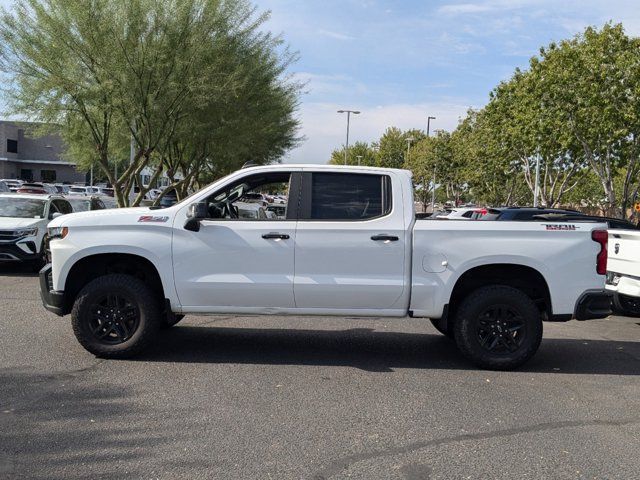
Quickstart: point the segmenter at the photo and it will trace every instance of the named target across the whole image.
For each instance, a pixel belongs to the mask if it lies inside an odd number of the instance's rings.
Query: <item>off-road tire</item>
[[[118,274],[109,274],[97,278],[88,283],[79,293],[74,303],[71,313],[73,331],[78,341],[84,348],[98,357],[117,359],[130,358],[143,351],[152,343],[160,328],[162,319],[157,295],[142,281],[130,275]],[[138,325],[129,338],[118,344],[107,344],[98,340],[91,330],[91,310],[94,303],[107,293],[127,296],[137,308],[137,314]]]
[[[478,366],[482,368],[494,370],[510,370],[519,367],[531,358],[539,348],[543,331],[541,314],[532,299],[520,290],[504,285],[493,285],[480,288],[469,294],[461,303],[457,311],[453,327],[455,340],[462,354]],[[521,329],[522,336],[517,338],[515,352],[494,353],[481,345],[480,328],[486,328],[487,319],[486,312],[498,310],[507,310],[511,316],[515,314],[522,325]],[[506,340],[504,344],[506,350]]]

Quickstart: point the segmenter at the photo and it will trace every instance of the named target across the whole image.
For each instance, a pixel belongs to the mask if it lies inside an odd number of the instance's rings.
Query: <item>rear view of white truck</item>
[[[523,364],[536,352],[542,338],[542,322],[606,317],[610,312],[610,296],[604,289],[606,250],[606,225],[595,223],[511,222],[476,222],[415,220],[411,174],[402,170],[356,167],[276,165],[242,169],[201,190],[182,202],[165,209],[136,208],[74,214],[52,221],[49,230],[52,264],[41,271],[41,293],[46,308],[60,316],[70,314],[76,338],[89,351],[100,357],[123,358],[137,354],[152,343],[161,326],[175,324],[183,315],[215,313],[400,317],[408,315],[430,319],[439,331],[453,339],[465,356],[483,368],[511,369]],[[264,192],[287,194],[280,216],[242,218],[238,205],[254,194]]]
[[[621,310],[638,310],[629,306],[640,304],[640,231],[632,230],[610,230],[608,240],[608,260],[607,267],[606,288],[615,295],[614,300]]]

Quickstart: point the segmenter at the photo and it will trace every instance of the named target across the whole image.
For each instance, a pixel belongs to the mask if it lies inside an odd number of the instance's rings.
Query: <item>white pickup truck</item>
[[[610,295],[604,290],[606,225],[595,223],[511,222],[476,222],[445,220],[415,220],[411,172],[393,169],[300,165],[276,165],[242,169],[216,182],[167,209],[134,208],[70,214],[52,221],[49,230],[52,263],[40,271],[42,299],[47,309],[59,315],[71,314],[73,329],[81,345],[99,357],[122,358],[136,354],[150,344],[161,327],[177,323],[185,314],[225,313],[397,317],[410,316],[430,319],[439,331],[454,339],[463,354],[482,368],[512,369],[526,362],[538,349],[542,336],[542,321],[601,318],[610,314]],[[242,218],[236,205],[253,192],[286,194],[286,207],[277,218]]]
[[[634,316],[640,316],[640,230],[609,230],[608,261],[606,283],[606,289],[614,294],[614,304],[617,310],[627,315]]]

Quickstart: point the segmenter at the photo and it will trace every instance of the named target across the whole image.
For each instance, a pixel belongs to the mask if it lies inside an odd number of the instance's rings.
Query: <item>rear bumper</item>
[[[607,290],[613,292],[632,297],[640,297],[640,278],[634,276],[608,271],[607,273],[606,286]]]
[[[603,289],[598,289],[596,290],[589,290],[584,292],[577,301],[574,312],[574,318],[578,320],[582,320],[599,319],[607,317],[612,314],[612,293]]]
[[[41,269],[39,273],[41,298],[45,309],[59,316],[65,315],[65,300],[63,291],[57,291],[52,289],[51,270],[51,264],[48,264]]]

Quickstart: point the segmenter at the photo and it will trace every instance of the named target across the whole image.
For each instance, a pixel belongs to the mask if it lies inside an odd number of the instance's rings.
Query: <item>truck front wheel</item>
[[[509,370],[519,367],[532,357],[539,348],[543,332],[541,315],[532,299],[520,290],[505,285],[494,285],[477,289],[464,299],[457,310],[454,326],[455,340],[461,352],[479,367],[495,370]]]
[[[98,357],[107,358],[129,358],[141,352],[151,343],[160,328],[161,318],[157,297],[144,282],[130,275],[110,274],[95,279],[88,283],[77,296],[71,314],[74,334],[84,348]]]

